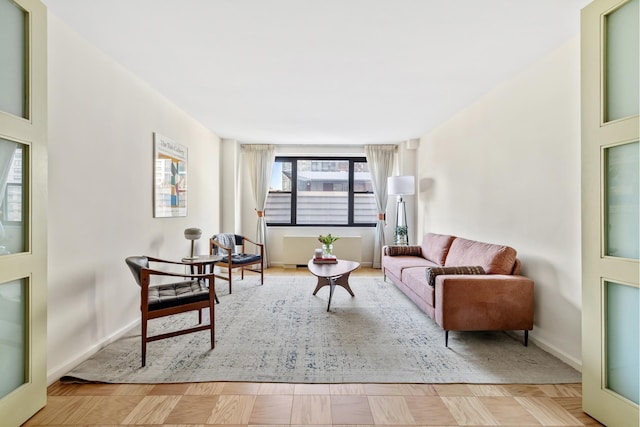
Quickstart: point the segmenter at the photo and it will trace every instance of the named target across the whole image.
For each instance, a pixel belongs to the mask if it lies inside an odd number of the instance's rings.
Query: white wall
[[[418,225],[421,232],[430,231],[514,246],[522,262],[522,274],[535,280],[535,327],[531,334],[531,339],[576,367],[581,363],[580,176],[580,99],[579,41],[577,36],[514,78],[489,93],[422,138],[418,153],[419,191],[417,211]]]
[[[126,256],[143,254],[178,259],[188,254],[191,247],[183,234],[185,228],[194,226],[202,229],[205,237],[219,230],[219,195],[218,164],[220,139],[144,83],[87,43],[49,13],[49,214],[48,377],[50,383],[139,319],[139,291],[124,261]],[[158,132],[188,147],[188,216],[177,218],[153,218],[153,132]],[[208,251],[208,240],[203,238],[196,245],[200,254]]]

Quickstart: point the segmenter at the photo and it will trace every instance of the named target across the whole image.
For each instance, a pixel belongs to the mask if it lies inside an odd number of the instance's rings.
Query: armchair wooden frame
[[[149,268],[149,262],[189,266],[189,264],[146,256],[133,256],[125,259],[141,289],[141,308],[142,366],[146,365],[146,351],[147,343],[163,339],[205,330],[210,330],[211,349],[215,348],[215,277],[212,267],[209,273],[202,274],[182,273],[163,271]],[[193,327],[147,337],[148,329],[148,320],[195,310],[198,310],[198,325]],[[170,286],[190,281],[197,283],[197,290],[182,301],[178,298],[170,299],[159,304],[157,308],[149,305],[149,291],[155,287],[169,290]],[[181,279],[176,283],[165,283],[157,285],[151,285],[151,280],[153,276],[173,277]],[[209,324],[202,324],[202,312],[203,308],[209,308]],[[208,281],[208,289],[203,288],[200,284],[204,280]]]
[[[229,285],[229,293],[232,294],[232,273],[233,269],[240,268],[241,272],[241,279],[244,279],[244,272],[260,273],[260,284],[264,285],[264,244],[258,243],[242,235],[235,235],[235,241],[236,249],[239,249],[239,254],[245,255],[246,244],[254,245],[253,247],[259,249],[259,255],[247,256],[246,260],[243,260],[242,257],[224,256],[222,260],[216,263],[216,266],[226,268],[228,275],[216,274],[215,277],[228,281]],[[216,240],[213,236],[210,240],[210,255],[219,254],[219,250],[222,249],[228,254],[233,252],[233,249],[225,246]]]

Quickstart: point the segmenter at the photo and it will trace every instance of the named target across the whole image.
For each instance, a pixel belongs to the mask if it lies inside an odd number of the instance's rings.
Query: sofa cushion
[[[407,268],[403,270],[403,283],[410,288],[423,300],[432,307],[435,307],[434,300],[435,291],[433,287],[427,285],[427,282],[424,271],[425,267],[413,267],[411,268]]]
[[[385,255],[394,256],[405,255],[422,257],[422,250],[421,246],[413,245],[390,245],[385,247]]]
[[[455,237],[450,235],[444,235],[432,233],[428,233],[424,235],[422,245],[422,255],[423,257],[440,266],[445,265],[445,261],[447,257],[448,252]]]
[[[423,270],[426,267],[435,266],[435,264],[421,257],[413,256],[384,256],[382,262],[384,270],[389,272],[401,280],[404,281],[402,274],[404,269],[414,267],[422,267]]]
[[[511,274],[513,270],[517,255],[515,249],[507,246],[486,243],[460,238],[456,238],[451,245],[444,266],[471,266],[476,265],[481,266],[485,270],[486,274]]]
[[[438,275],[446,274],[447,275],[458,275],[462,274],[469,275],[485,274],[484,269],[480,266],[455,266],[453,267],[429,267],[425,268],[427,284],[432,287],[436,286],[435,285],[435,280]]]

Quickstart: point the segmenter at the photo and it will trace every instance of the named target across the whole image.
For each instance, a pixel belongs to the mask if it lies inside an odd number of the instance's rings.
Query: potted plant
[[[327,236],[319,235],[318,240],[322,243],[323,255],[325,257],[332,257],[333,243],[339,239],[339,237],[335,236],[333,236],[329,233]]]

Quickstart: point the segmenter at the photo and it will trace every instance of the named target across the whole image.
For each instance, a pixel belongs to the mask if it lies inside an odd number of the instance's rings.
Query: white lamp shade
[[[413,195],[415,192],[415,176],[392,176],[388,178],[387,186],[388,184],[388,195]]]

